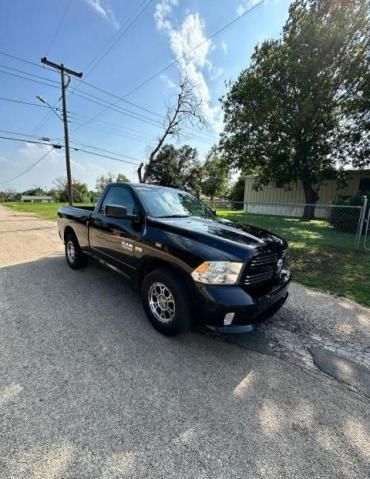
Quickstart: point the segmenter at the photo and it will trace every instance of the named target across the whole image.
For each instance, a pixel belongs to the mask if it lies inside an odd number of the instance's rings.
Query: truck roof
[[[169,187],[171,186],[166,186],[154,184],[140,183],[131,182],[125,183],[119,183],[113,182],[106,185],[108,186],[124,184],[127,184],[134,188],[141,187],[149,188],[154,189],[158,188],[163,189],[170,189],[184,191],[186,191],[181,188],[179,188],[175,186]]]

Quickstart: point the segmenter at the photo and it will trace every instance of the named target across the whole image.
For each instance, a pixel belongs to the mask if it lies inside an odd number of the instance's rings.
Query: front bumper
[[[271,316],[284,304],[288,296],[288,289],[291,278],[290,272],[288,271],[282,277],[277,284],[273,285],[267,292],[261,293],[254,293],[247,291],[242,285],[228,286],[220,286],[197,284],[197,291],[198,301],[197,310],[201,312],[198,319],[204,324],[212,328],[222,332],[241,332],[251,330],[251,325]],[[225,325],[224,321],[226,313],[234,313],[232,323]]]

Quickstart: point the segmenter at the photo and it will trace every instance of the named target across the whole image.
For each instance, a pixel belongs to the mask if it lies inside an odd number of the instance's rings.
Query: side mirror
[[[127,216],[127,208],[123,206],[113,205],[106,205],[104,208],[104,215],[109,217],[116,218],[126,218]]]
[[[108,217],[122,219],[128,219],[137,222],[139,221],[139,217],[138,215],[130,214],[127,213],[127,209],[125,206],[115,205],[106,205],[104,208],[104,215]]]

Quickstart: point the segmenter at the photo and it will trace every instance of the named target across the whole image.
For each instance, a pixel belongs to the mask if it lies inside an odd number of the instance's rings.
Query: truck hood
[[[187,236],[201,241],[205,241],[211,246],[215,246],[220,247],[223,243],[228,250],[231,247],[245,250],[266,249],[278,251],[287,248],[287,242],[282,238],[266,230],[255,227],[251,225],[236,223],[218,218],[211,219],[196,217],[188,217],[184,218],[152,218],[151,221],[155,223],[160,223],[161,227],[170,231],[178,232]]]

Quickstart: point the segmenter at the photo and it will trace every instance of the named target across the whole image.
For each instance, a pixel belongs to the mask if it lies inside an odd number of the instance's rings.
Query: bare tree
[[[199,100],[195,97],[192,86],[186,78],[181,81],[176,99],[176,103],[168,108],[163,126],[164,130],[163,134],[159,137],[157,144],[150,154],[148,160],[147,164],[141,163],[137,171],[139,180],[141,183],[145,183],[147,179],[147,167],[155,158],[168,136],[174,136],[179,138],[181,133],[181,129],[187,121],[192,125],[204,126],[205,120],[201,112],[201,100]],[[146,166],[144,172],[143,171],[144,166]]]

